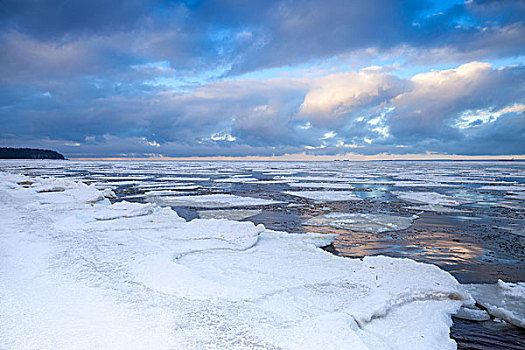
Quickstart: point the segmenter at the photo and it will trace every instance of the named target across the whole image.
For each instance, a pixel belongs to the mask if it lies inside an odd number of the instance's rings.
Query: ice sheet
[[[483,186],[478,189],[482,190],[501,191],[507,191],[509,192],[514,191],[525,191],[525,186],[514,186],[506,185],[502,186],[494,185],[486,185],[488,186]]]
[[[159,196],[176,195],[180,192],[177,191],[186,190],[194,190],[200,188],[200,186],[192,185],[190,186],[178,186],[170,187],[170,189],[164,190],[159,190],[147,191],[143,194],[146,196]]]
[[[338,228],[362,232],[374,232],[378,233],[388,231],[402,230],[410,227],[415,217],[404,217],[380,214],[379,215],[360,213],[342,213],[334,212],[312,218],[306,221],[305,225],[320,226],[324,226],[326,225]]]
[[[285,180],[289,182],[296,182],[300,181],[313,182],[352,182],[352,178],[347,178],[332,176],[278,176],[274,178],[276,179]]]
[[[407,207],[407,209],[415,210],[420,211],[431,211],[439,213],[463,213],[467,212],[466,210],[462,210],[442,205],[423,205],[421,206],[415,206]]]
[[[396,187],[460,187],[460,185],[456,185],[443,183],[435,182],[413,181],[395,181],[390,183]]]
[[[251,210],[233,209],[231,210],[202,210],[198,211],[199,217],[202,219],[220,219],[237,220],[241,220],[260,214],[263,210]]]
[[[520,200],[525,201],[525,192],[514,192],[510,191],[512,192],[508,192],[506,198],[514,200]]]
[[[462,204],[467,203],[467,201],[454,197],[434,192],[428,192],[406,191],[392,191],[391,193],[395,195],[401,199],[409,202],[427,204],[433,206],[457,206]]]
[[[241,207],[260,206],[278,204],[282,202],[259,198],[247,197],[226,194],[211,194],[207,195],[179,196],[167,196],[155,198],[151,200],[162,205],[179,206],[185,206],[207,208]]]
[[[314,234],[291,234],[266,230],[262,225],[224,220],[194,220],[187,223],[169,208],[160,208],[153,205],[123,202],[111,204],[107,200],[89,201],[83,199],[104,197],[96,189],[80,184],[61,184],[66,191],[58,193],[37,193],[39,186],[49,185],[32,178],[35,184],[26,188],[17,184],[21,177],[0,175],[0,226],[3,230],[0,239],[0,348],[76,349],[80,348],[199,349],[205,348],[366,349],[454,349],[455,345],[448,335],[452,315],[462,305],[472,305],[473,301],[453,277],[435,266],[402,259],[379,257],[352,259],[338,257],[317,248],[331,241],[333,236]]]
[[[283,193],[290,195],[300,197],[317,201],[350,201],[361,200],[361,198],[357,196],[354,192],[350,191],[324,191],[286,191]]]
[[[251,177],[235,177],[219,179],[214,180],[215,182],[230,183],[249,183],[258,181],[258,179],[254,178],[250,176]]]
[[[196,181],[194,182],[208,181],[211,179],[207,177],[188,177],[168,176],[163,176],[165,177],[160,177],[156,178],[156,180],[161,181],[179,181],[183,182],[188,181]]]
[[[319,188],[338,189],[351,189],[355,188],[350,184],[340,183],[326,183],[306,182],[300,182],[296,183],[289,183],[288,182],[289,186],[295,187],[308,188]]]

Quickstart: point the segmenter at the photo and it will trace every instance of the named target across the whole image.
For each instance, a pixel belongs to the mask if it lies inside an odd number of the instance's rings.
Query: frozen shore
[[[463,305],[473,306],[473,299],[453,277],[435,266],[404,259],[373,257],[354,259],[336,257],[317,248],[329,243],[333,236],[290,234],[267,230],[262,225],[224,220],[194,220],[188,223],[170,209],[147,204],[122,202],[111,204],[105,196],[112,195],[80,183],[59,179],[40,179],[0,173],[0,348],[79,349],[103,348],[142,349],[202,348],[371,349],[456,349],[456,344],[450,338],[451,315]]]

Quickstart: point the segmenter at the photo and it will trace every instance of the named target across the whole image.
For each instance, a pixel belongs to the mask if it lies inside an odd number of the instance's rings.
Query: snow
[[[378,215],[359,213],[346,213],[332,212],[332,213],[321,215],[310,219],[304,224],[315,226],[324,226],[326,225],[338,228],[361,232],[374,232],[379,233],[389,231],[403,230],[409,227],[414,219],[413,217],[402,217],[382,214]]]
[[[431,206],[457,206],[462,204],[467,203],[467,201],[454,197],[434,192],[428,192],[406,191],[392,191],[391,193],[395,195],[399,198],[406,201],[416,203],[427,204]]]
[[[461,307],[453,316],[457,318],[473,321],[486,321],[490,319],[490,315],[487,311],[480,309],[469,308],[465,307]]]
[[[322,182],[350,182],[353,180],[350,178],[345,178],[333,176],[278,176],[274,179],[285,180],[289,182],[295,182],[302,181],[313,182],[317,181]]]
[[[351,191],[324,191],[286,191],[283,193],[290,195],[300,197],[317,201],[340,201],[361,200],[361,198],[357,196]]]
[[[271,205],[282,203],[280,202],[266,199],[240,196],[227,194],[211,194],[207,195],[176,196],[167,196],[151,199],[162,205],[198,207],[205,208],[243,207]]]
[[[120,187],[127,186],[134,186],[142,184],[142,181],[139,181],[132,180],[128,181],[113,181],[101,182],[97,182],[94,184],[98,187],[115,187],[122,186]]]
[[[233,176],[235,177],[219,179],[214,180],[215,182],[230,183],[249,183],[256,182],[259,180],[257,179],[252,177],[238,176]]]
[[[525,192],[516,192],[510,191],[512,192],[508,192],[506,197],[504,198],[515,200],[520,200],[525,201]]]
[[[183,181],[181,182],[188,181],[193,181],[197,182],[204,181],[208,181],[211,179],[207,177],[173,177],[167,176],[165,177],[160,177],[156,178],[156,180],[161,181]]]
[[[421,211],[430,211],[440,213],[465,213],[468,211],[464,210],[456,209],[448,206],[440,205],[423,205],[421,206],[415,206],[407,207],[406,209]]]
[[[176,191],[187,190],[194,190],[200,188],[200,186],[195,185],[192,185],[188,186],[178,186],[170,187],[170,189],[164,190],[157,190],[147,191],[143,194],[146,196],[158,196],[175,195],[180,193]]]
[[[64,192],[38,192],[39,187],[50,185],[41,179],[30,178],[35,184],[26,188],[16,183],[29,178],[0,174],[0,314],[0,348],[77,349],[81,348],[124,349],[280,348],[289,349],[456,349],[449,335],[451,317],[462,305],[473,306],[473,299],[451,275],[435,266],[409,260],[378,256],[352,259],[338,257],[317,248],[333,241],[334,235],[292,234],[267,230],[262,225],[224,220],[194,220],[187,223],[169,208],[160,208],[154,205],[123,202],[112,204],[96,188],[63,180]],[[257,199],[224,195],[194,196],[187,203],[206,203],[213,201],[228,205]]]
[[[501,191],[525,191],[525,186],[514,186],[506,185],[502,186],[494,185],[486,185],[488,186],[483,186],[478,189],[482,190]]]
[[[171,182],[167,181],[165,182],[160,182],[142,183],[138,184],[137,188],[144,189],[169,189],[174,187],[176,188],[179,186],[188,186],[193,185],[192,183],[184,182]]]
[[[305,182],[301,183],[289,183],[288,182],[289,186],[295,187],[310,188],[319,188],[338,189],[351,189],[355,188],[352,185],[343,183],[324,183],[308,182]]]
[[[102,179],[106,181],[114,181],[118,182],[119,181],[129,181],[151,179],[151,177],[145,176],[114,176],[98,175],[96,174],[92,176],[98,179]]]
[[[92,215],[93,218],[97,220],[112,220],[120,218],[128,218],[132,217],[148,215],[153,213],[154,209],[153,205],[149,204],[132,203],[124,201],[121,201],[105,208],[96,210]],[[84,219],[89,221],[86,216]]]
[[[492,316],[500,318],[519,327],[525,328],[525,282],[509,283],[498,280],[497,284],[469,284],[464,286],[472,295],[478,304],[484,307]]]
[[[391,183],[393,186],[398,187],[457,187],[460,185],[454,185],[442,183],[434,182],[413,181],[396,181]]]
[[[289,184],[289,182],[284,180],[260,180],[258,181],[248,182],[248,184],[254,184],[258,185],[265,184]]]

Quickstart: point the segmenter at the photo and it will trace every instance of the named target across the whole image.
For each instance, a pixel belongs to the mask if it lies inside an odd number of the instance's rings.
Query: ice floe
[[[486,321],[490,319],[490,314],[486,311],[482,309],[475,308],[461,307],[453,316],[457,318],[473,321]]]
[[[440,213],[463,213],[468,212],[465,210],[457,209],[449,206],[439,205],[423,205],[419,206],[415,206],[407,207],[406,209],[414,210],[419,211],[430,211]]]
[[[392,191],[391,193],[395,195],[399,198],[406,201],[416,203],[427,204],[433,206],[457,206],[463,204],[468,203],[468,201],[460,199],[456,197],[449,196],[442,194],[434,192],[428,192],[406,191]]]
[[[479,305],[484,307],[492,316],[500,318],[519,327],[525,328],[525,282],[513,283],[508,283],[500,280],[494,284],[468,284],[464,286],[471,294]]]
[[[277,201],[267,199],[250,197],[246,197],[228,194],[209,194],[207,195],[175,196],[165,196],[151,199],[156,203],[163,205],[178,206],[200,207],[205,208],[243,207],[271,205],[282,203]]]
[[[96,174],[92,176],[98,179],[102,179],[109,182],[110,181],[117,181],[115,182],[122,181],[132,181],[150,179],[153,177],[143,176],[114,176],[98,175]]]
[[[215,182],[230,183],[249,183],[258,181],[258,179],[250,176],[234,176],[236,177],[218,179],[214,180]]]
[[[525,201],[525,192],[516,192],[510,191],[512,192],[508,192],[506,198],[514,200],[521,200]]]
[[[494,185],[486,185],[488,186],[483,186],[478,189],[482,190],[501,191],[506,191],[510,192],[511,191],[525,191],[525,186],[516,186],[506,185],[502,186]]]
[[[175,186],[165,190],[155,190],[143,192],[145,196],[159,196],[176,195],[180,192],[177,191],[186,190],[194,190],[199,188],[201,187],[196,185],[193,185],[189,186]]]
[[[312,218],[306,221],[305,225],[320,226],[327,226],[361,232],[374,232],[379,233],[389,231],[403,230],[411,226],[412,222],[417,217],[405,217],[389,215],[379,214],[351,213],[344,213],[334,212]]]
[[[263,210],[245,210],[239,209],[223,210],[217,209],[219,210],[202,210],[198,211],[199,217],[202,219],[220,219],[237,220],[241,220],[260,214]]]
[[[319,188],[338,189],[352,189],[355,187],[350,184],[340,183],[328,183],[306,182],[298,182],[296,183],[288,183],[288,185],[293,187],[310,188]]]
[[[396,187],[459,187],[460,185],[435,182],[412,181],[394,181],[390,183],[390,184]]]
[[[350,201],[361,200],[361,198],[357,196],[354,192],[350,191],[309,191],[303,190],[305,191],[286,191],[283,193],[290,195],[295,196],[317,201]]]
[[[463,305],[472,306],[474,301],[451,275],[435,266],[412,261],[378,256],[352,259],[338,257],[317,248],[329,243],[334,235],[294,234],[265,230],[264,226],[226,220],[194,220],[186,222],[170,209],[147,204],[120,202],[111,205],[97,189],[81,184],[67,184],[63,193],[38,193],[37,188],[44,185],[34,178],[35,186],[25,187],[17,184],[21,177],[0,175],[0,226],[0,286],[0,348],[39,348],[46,349],[111,348],[200,349],[204,348],[369,349],[455,349],[456,345],[450,338],[451,315]],[[207,199],[193,199],[189,202],[222,201],[227,204],[255,200],[218,195]],[[39,205],[39,200],[50,195],[53,205]]]
[[[274,178],[276,179],[285,180],[289,182],[296,182],[300,181],[315,182],[351,182],[352,180],[351,178],[347,178],[332,176],[278,176]]]
[[[208,177],[179,177],[167,176],[163,176],[165,177],[160,177],[156,178],[156,180],[161,181],[182,181],[180,182],[188,181],[192,181],[199,182],[204,181],[208,181],[211,179]]]

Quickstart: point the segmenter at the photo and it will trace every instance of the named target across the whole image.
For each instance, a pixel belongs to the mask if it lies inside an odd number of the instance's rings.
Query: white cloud
[[[378,104],[394,96],[396,91],[400,89],[402,82],[396,77],[390,74],[384,73],[376,69],[367,68],[356,72],[348,72],[340,73],[318,78],[311,82],[312,87],[304,99],[300,107],[299,116],[317,122],[325,122],[359,110],[364,107],[371,104]]]

